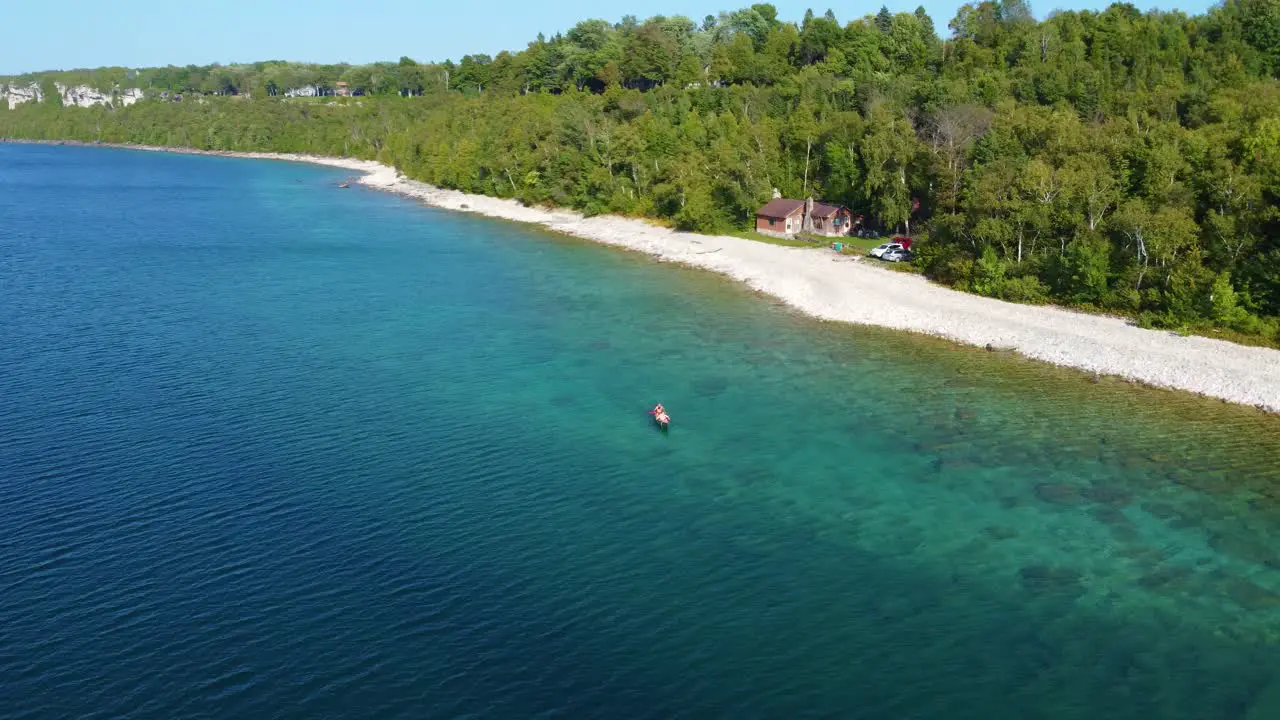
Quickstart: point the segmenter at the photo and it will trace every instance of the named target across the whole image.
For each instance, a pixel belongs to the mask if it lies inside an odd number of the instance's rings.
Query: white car
[[[894,250],[899,250],[903,249],[902,243],[893,242],[880,245],[869,251],[870,256],[877,258],[881,258],[885,253]]]

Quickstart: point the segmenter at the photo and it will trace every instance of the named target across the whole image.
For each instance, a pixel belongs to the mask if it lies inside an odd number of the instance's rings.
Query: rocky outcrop
[[[85,108],[100,105],[111,107],[122,107],[131,105],[144,98],[144,91],[139,88],[116,89],[104,91],[86,85],[68,86],[55,82],[55,88],[64,106]],[[32,83],[26,86],[0,85],[0,102],[7,102],[9,109],[13,109],[19,105],[28,102],[43,102],[44,94],[39,84]]]
[[[38,102],[43,101],[43,94],[38,83],[32,83],[26,87],[7,85],[0,85],[0,101],[7,101],[8,108],[12,110],[20,104],[33,101]]]
[[[67,87],[58,82],[54,84],[62,100],[63,106],[90,107],[97,105],[111,105],[111,96],[107,93],[85,85]]]
[[[99,105],[104,105],[110,107],[131,105],[144,97],[143,91],[139,88],[116,89],[109,92],[83,85],[69,87],[59,84],[55,84],[65,106],[88,107]]]

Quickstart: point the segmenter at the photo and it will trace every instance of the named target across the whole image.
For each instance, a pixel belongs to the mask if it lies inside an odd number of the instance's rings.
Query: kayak
[[[664,413],[659,413],[654,415],[655,422],[662,428],[665,429],[669,426],[670,418],[668,414]]]

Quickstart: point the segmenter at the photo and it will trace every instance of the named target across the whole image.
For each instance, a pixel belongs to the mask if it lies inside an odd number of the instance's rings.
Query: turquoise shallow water
[[[370,191],[335,189],[342,172],[285,164],[92,149],[0,146],[0,717],[484,717],[1197,718],[1280,717],[1280,559],[1280,422],[1251,410],[1081,375],[915,336],[812,322],[720,278],[500,222],[443,213]],[[673,412],[671,432],[656,432],[644,411],[660,400]]]

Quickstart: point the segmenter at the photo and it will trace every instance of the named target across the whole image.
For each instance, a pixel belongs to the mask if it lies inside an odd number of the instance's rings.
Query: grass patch
[[[807,240],[800,238],[781,238],[772,236],[749,230],[742,230],[740,231],[731,231],[725,234],[735,237],[775,245],[790,247],[829,247],[829,243],[824,245],[814,241]]]
[[[888,241],[882,238],[877,239],[853,237],[831,237],[807,235],[798,235],[793,238],[780,238],[750,230],[739,230],[722,233],[735,237],[770,244],[789,247],[831,248],[832,244],[839,241],[843,245],[842,254],[864,254],[868,251]]]
[[[1274,338],[1264,335],[1250,334],[1227,328],[1215,328],[1204,326],[1190,326],[1179,329],[1179,334],[1200,336],[1229,342],[1240,345],[1280,349],[1280,337]]]
[[[853,248],[860,251],[864,254],[874,248],[889,241],[882,238],[861,238],[853,236],[842,238],[839,242],[843,242],[846,248]]]

